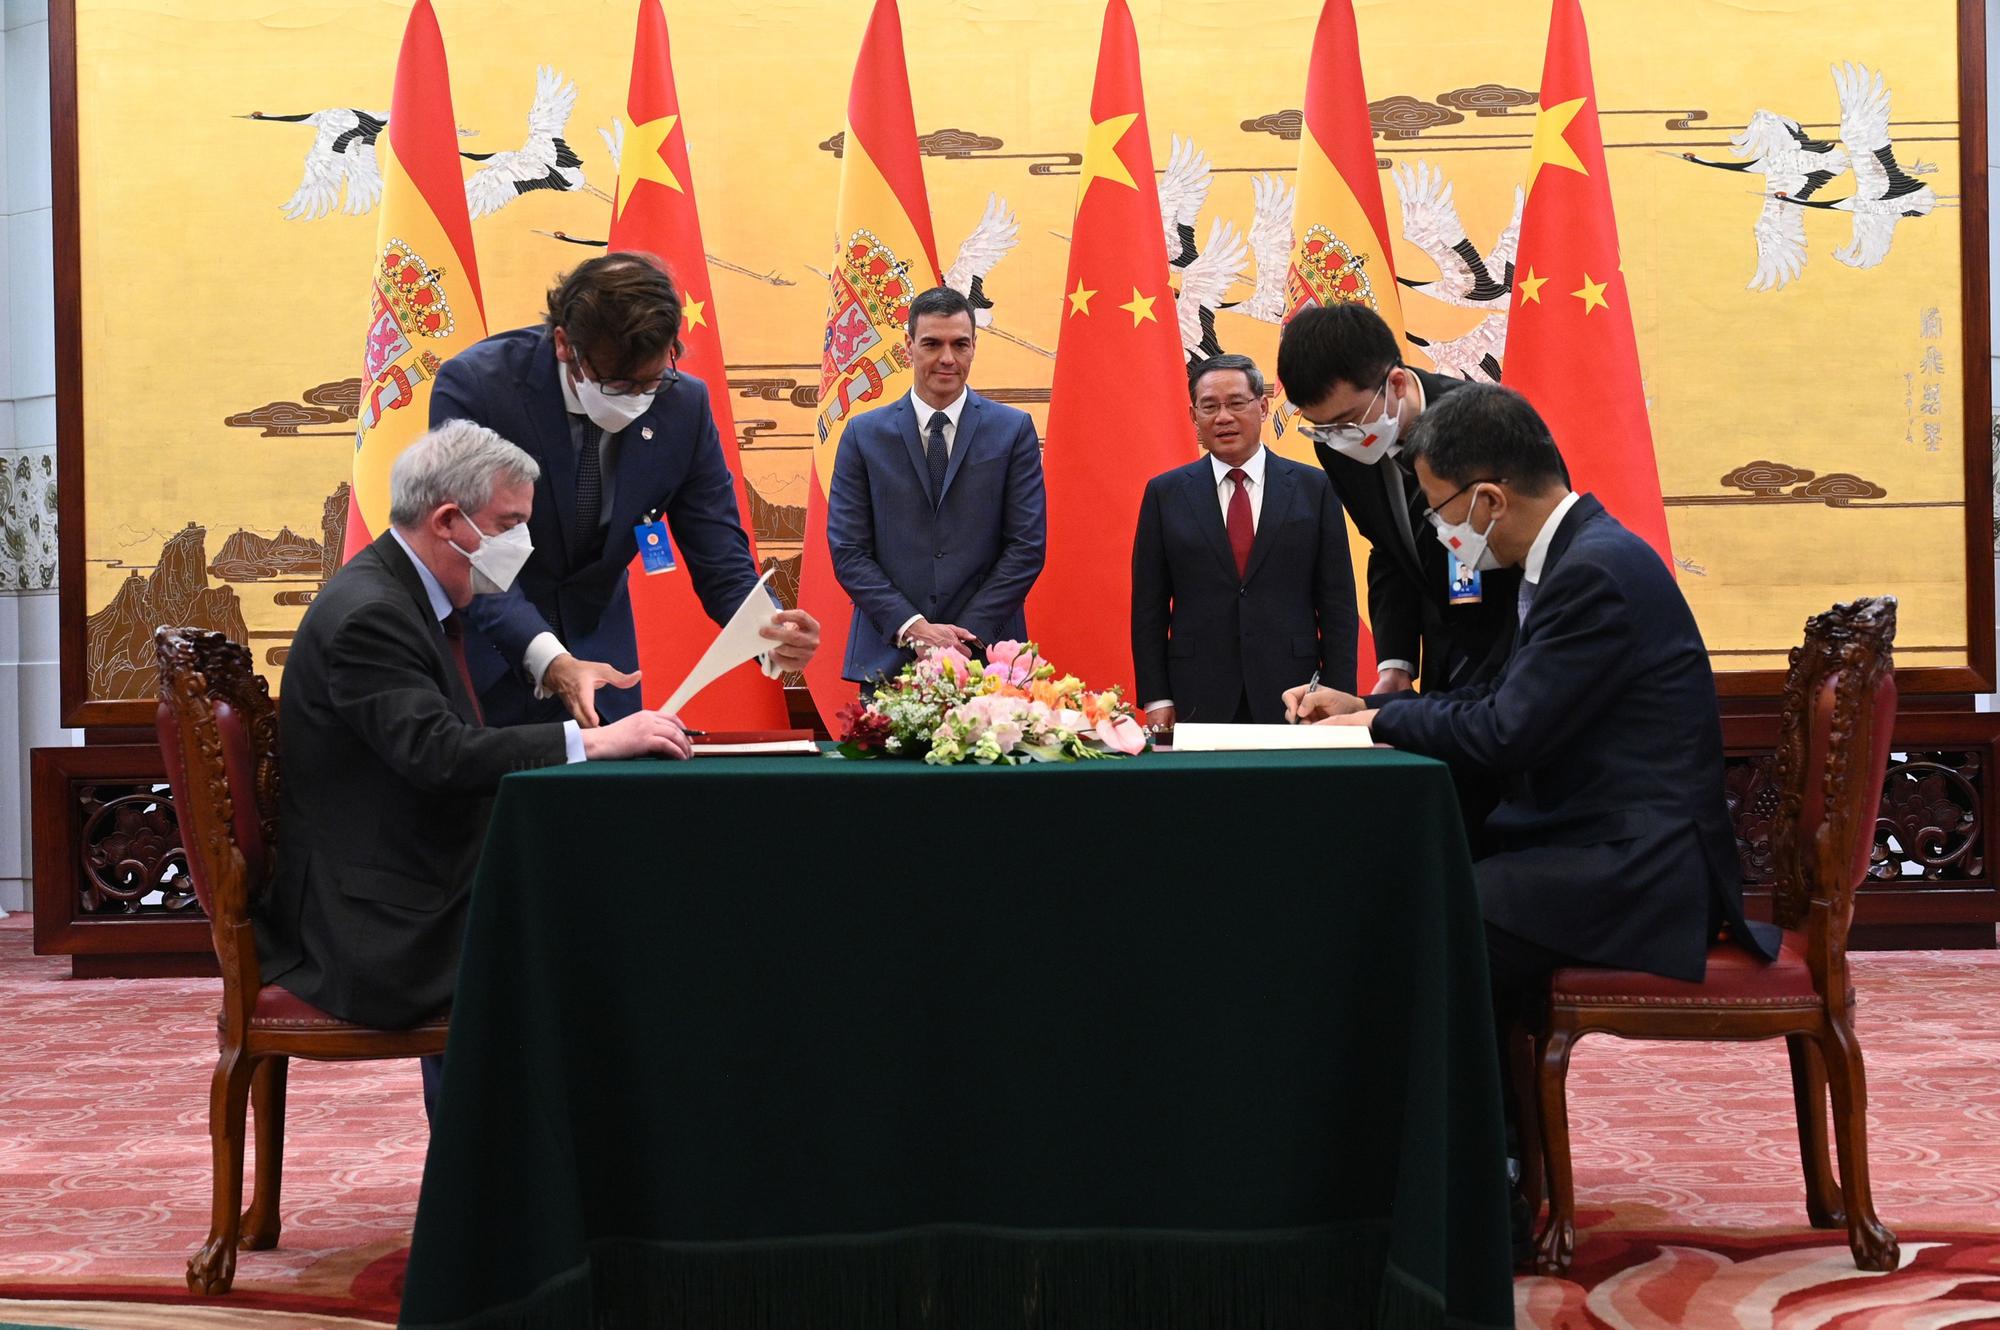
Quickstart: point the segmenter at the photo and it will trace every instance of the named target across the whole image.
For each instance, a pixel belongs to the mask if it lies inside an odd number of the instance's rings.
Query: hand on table
[[[1300,685],[1283,692],[1287,720],[1296,723],[1314,722],[1326,717],[1344,715],[1362,710],[1363,705],[1361,699],[1351,694],[1324,687],[1309,690],[1309,685]]]
[[[586,760],[608,760],[648,756],[681,759],[691,756],[691,744],[678,718],[655,711],[643,710],[605,726],[583,730],[582,735]]]

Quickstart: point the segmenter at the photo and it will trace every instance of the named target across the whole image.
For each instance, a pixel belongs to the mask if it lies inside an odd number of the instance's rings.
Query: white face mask
[[[1468,508],[1468,521],[1460,523],[1446,523],[1435,511],[1430,514],[1437,538],[1454,560],[1461,566],[1482,572],[1498,570],[1502,565],[1489,547],[1489,537],[1498,519],[1497,514],[1490,519],[1484,531],[1476,530],[1470,523],[1471,512]],[[1475,507],[1478,492],[1475,488],[1473,495]]]
[[[1358,424],[1336,425],[1304,425],[1304,432],[1316,441],[1325,444],[1340,455],[1365,465],[1372,465],[1387,457],[1395,457],[1400,451],[1400,401],[1395,398],[1387,398],[1389,384],[1387,378],[1376,396],[1385,398],[1384,413],[1380,418]]]
[[[481,530],[482,544],[469,552],[455,542],[450,542],[471,564],[473,593],[481,595],[503,594],[508,590],[534,549],[526,522],[489,536]]]
[[[579,375],[573,384],[579,403],[592,423],[609,433],[617,433],[652,408],[655,393],[618,395],[608,395],[598,383]]]

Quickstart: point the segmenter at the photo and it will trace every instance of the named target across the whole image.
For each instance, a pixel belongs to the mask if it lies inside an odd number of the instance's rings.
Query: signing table
[[[1450,779],[1439,763],[1386,751],[1156,755],[1062,766],[936,769],[905,762],[752,757],[576,766],[509,777],[502,785],[477,880],[402,1306],[406,1326],[970,1329],[993,1326],[1131,1330],[1512,1325],[1503,1135],[1480,918]]]

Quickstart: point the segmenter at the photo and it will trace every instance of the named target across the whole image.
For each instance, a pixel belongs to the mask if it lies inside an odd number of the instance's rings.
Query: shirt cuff
[[[578,722],[572,719],[563,722],[566,763],[571,764],[580,763],[586,760],[586,756]]]
[[[1411,662],[1399,659],[1387,659],[1377,661],[1378,675],[1381,671],[1389,669],[1397,669],[1414,677],[1416,671],[1414,666]]]
[[[544,631],[536,636],[529,644],[524,653],[522,665],[535,684],[535,699],[543,699],[553,695],[543,689],[542,681],[547,670],[554,660],[568,652],[558,638],[551,632]]]
[[[1164,707],[1172,707],[1174,704],[1171,699],[1164,699],[1146,704],[1142,709],[1142,713],[1148,713]]]
[[[895,636],[896,643],[900,646],[908,644],[905,636],[912,625],[924,617],[920,613],[910,616],[899,628]]]

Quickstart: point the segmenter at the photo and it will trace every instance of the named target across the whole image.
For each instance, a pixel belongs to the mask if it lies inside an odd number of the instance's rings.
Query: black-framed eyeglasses
[[[1390,378],[1397,366],[1393,366],[1376,392],[1362,409],[1359,420],[1339,423],[1317,423],[1301,418],[1298,423],[1299,433],[1313,442],[1331,446],[1339,439],[1357,445],[1365,442],[1368,436],[1367,422],[1375,418],[1369,414],[1385,396]]]
[[[1448,505],[1461,495],[1480,484],[1504,484],[1507,480],[1503,477],[1482,477],[1468,482],[1437,505],[1426,505],[1423,511],[1423,517],[1434,526],[1442,526],[1443,522],[1439,514],[1442,508]]]
[[[607,397],[644,396],[654,395],[678,382],[677,356],[670,356],[666,372],[651,381],[617,380],[596,380],[599,390]]]

